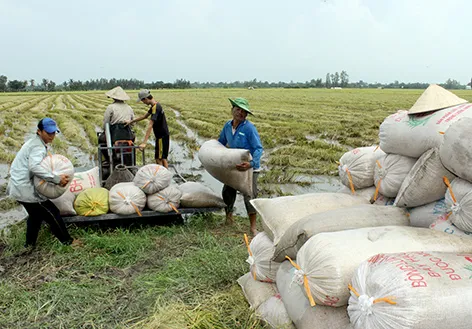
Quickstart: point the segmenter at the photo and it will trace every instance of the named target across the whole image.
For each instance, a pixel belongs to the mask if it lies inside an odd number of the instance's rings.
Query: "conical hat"
[[[441,87],[435,84],[431,84],[423,93],[418,99],[408,112],[409,114],[413,114],[433,111],[446,108],[461,104],[469,102],[461,98]]]
[[[130,98],[124,90],[119,86],[116,87],[105,93],[105,95],[111,98],[124,101],[129,100]]]

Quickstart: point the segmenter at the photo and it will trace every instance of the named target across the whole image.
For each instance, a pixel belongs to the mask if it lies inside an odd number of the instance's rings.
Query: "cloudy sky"
[[[228,81],[257,79],[264,81],[304,81],[316,78],[325,78],[326,73],[347,70],[351,81],[384,82],[394,81],[439,83],[451,78],[465,84],[472,76],[472,0],[313,0],[156,0],[152,1],[92,0],[71,1],[47,0],[47,6],[40,0],[0,0],[0,73],[11,79],[53,79],[57,84],[69,79],[84,80],[95,78],[136,78],[147,82],[161,80],[171,82],[179,78],[195,81]]]

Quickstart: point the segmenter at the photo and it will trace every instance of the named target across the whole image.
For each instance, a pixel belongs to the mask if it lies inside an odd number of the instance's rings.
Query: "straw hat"
[[[105,95],[111,98],[118,100],[125,101],[130,99],[130,98],[123,89],[119,86],[116,87],[105,93]]]
[[[408,112],[410,114],[423,113],[442,109],[461,104],[469,102],[461,98],[441,87],[435,84],[431,84],[423,93],[418,99]]]

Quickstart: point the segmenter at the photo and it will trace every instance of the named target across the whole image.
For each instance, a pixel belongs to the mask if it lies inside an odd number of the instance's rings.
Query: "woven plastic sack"
[[[209,188],[200,183],[194,182],[187,182],[180,185],[179,184],[179,188],[182,192],[182,196],[180,202],[181,206],[190,208],[213,207],[222,208],[226,206],[222,198],[218,195],[217,195]]]
[[[446,194],[446,207],[449,215],[448,219],[457,227],[463,231],[472,232],[472,184],[464,179],[456,178],[451,182]]]
[[[98,166],[87,171],[74,173],[73,179],[71,181],[68,187],[68,191],[76,195],[87,189],[96,187],[100,187],[99,184],[99,170]]]
[[[256,315],[260,317],[262,321],[268,324],[271,328],[278,329],[295,329],[295,328],[288,314],[284,304],[281,298],[280,294],[276,294],[260,305],[256,311]]]
[[[338,170],[341,181],[344,185],[350,188],[359,189],[369,187],[374,184],[373,178],[374,172],[374,168],[377,157],[381,156],[385,153],[376,146],[372,146],[370,147],[360,147],[345,153],[340,159],[339,162]]]
[[[319,304],[337,307],[347,305],[349,294],[347,287],[356,269],[361,262],[379,253],[392,253],[418,251],[456,252],[472,252],[472,245],[469,240],[449,235],[429,229],[397,226],[384,226],[386,227],[365,228],[328,233],[320,233],[309,239],[298,252],[295,266],[297,266],[296,279],[297,284],[305,287],[305,279],[309,288],[304,290],[312,305]]]
[[[415,158],[408,157],[394,154],[384,154],[383,156],[379,157],[376,163],[374,171],[374,183],[377,188],[378,193],[390,198],[395,198],[404,180],[416,162]]]
[[[273,241],[275,246],[291,225],[308,215],[359,204],[368,204],[369,202],[364,198],[341,193],[311,193],[295,196],[291,196],[272,198],[261,198],[250,200],[250,202],[261,216],[262,222],[264,230]]]
[[[375,255],[361,264],[353,276],[348,309],[350,320],[355,329],[429,329],[433,328],[450,329],[467,329],[471,327],[470,316],[470,305],[472,301],[472,281],[470,277],[472,273],[472,254],[441,253],[435,252],[407,252],[409,253]]]
[[[410,215],[410,225],[414,227],[418,227],[429,228],[431,224],[440,218],[446,216],[448,212],[445,200],[444,198],[439,200],[422,206],[411,208],[407,208]]]
[[[452,223],[451,221],[447,219],[447,216],[446,216],[438,218],[434,223],[431,224],[430,228],[436,231],[444,232],[444,233],[460,237],[467,238],[472,238],[472,232],[463,231]]]
[[[446,168],[459,177],[468,181],[472,182],[472,172],[471,168],[472,160],[472,144],[470,138],[470,134],[472,130],[472,120],[471,116],[466,118],[462,118],[451,125],[444,135],[444,140],[440,148],[440,157],[442,162]],[[467,112],[471,112],[470,108]]]
[[[254,280],[252,273],[249,272],[240,277],[237,281],[241,287],[244,295],[246,299],[250,305],[251,309],[257,309],[260,305],[271,297],[278,293],[275,283],[270,283]]]
[[[47,156],[42,160],[40,165],[47,170],[55,175],[68,175],[71,179],[74,174],[74,168],[72,163],[69,159],[64,156],[57,154]],[[40,178],[35,176],[34,179],[34,184],[37,191],[39,193],[50,199],[54,199],[59,197],[64,194],[67,189],[70,182],[64,187],[44,180]]]
[[[153,194],[162,190],[169,186],[171,182],[173,175],[169,170],[162,166],[157,164],[151,164],[141,167],[137,172],[133,181],[135,185],[142,189],[147,195]]]
[[[65,216],[70,215],[75,215],[77,214],[74,208],[74,202],[76,198],[76,194],[72,193],[67,189],[60,197],[55,199],[51,199],[51,200],[59,210],[61,215]]]
[[[182,193],[179,188],[172,185],[164,189],[159,192],[147,196],[147,204],[149,209],[156,211],[164,213],[168,213],[173,211],[178,213],[178,209],[180,205],[180,200]]]
[[[280,262],[284,261],[286,256],[295,259],[298,252],[308,239],[317,234],[327,232],[333,232],[359,228],[383,226],[409,226],[409,221],[408,214],[401,208],[390,206],[381,207],[376,205],[358,205],[354,206],[332,210],[307,216],[294,224],[286,231],[277,245],[273,253],[274,260]]]
[[[135,186],[133,182],[129,183],[119,183],[114,185],[111,189],[109,193],[109,203],[110,211],[117,214],[128,215],[133,214],[137,214],[141,217],[141,212],[146,205],[147,198],[146,195],[139,187]]]
[[[351,190],[351,189],[345,186],[342,186],[337,192],[337,193],[341,193],[348,194],[360,197],[365,199],[371,203],[372,204],[384,206],[388,206],[393,205],[395,199],[384,196],[380,193],[377,193],[377,197],[375,201],[374,198],[375,194],[376,196],[376,188],[377,187],[373,186],[367,188],[359,189],[355,190],[353,194]]]
[[[443,166],[439,157],[439,152],[437,148],[429,150],[419,158],[403,182],[395,200],[394,205],[401,207],[415,207],[427,204],[438,200],[444,197],[447,188],[443,181],[443,177],[447,177],[451,181],[455,176]]]
[[[311,329],[315,328],[332,329],[346,329],[349,324],[349,318],[345,307],[339,307],[337,308],[319,305],[312,307],[309,302],[304,293],[303,287],[294,282],[296,270],[287,260],[280,265],[276,279],[277,288],[281,296],[289,316],[295,325],[297,329]]]
[[[439,133],[448,131],[449,126],[463,117],[472,117],[472,104],[466,103],[441,110],[413,115],[409,115],[407,111],[400,111],[387,117],[380,126],[379,136],[380,142],[380,147],[384,152],[404,155],[409,157],[418,158],[428,150],[440,146],[443,140],[443,135]]]
[[[198,153],[198,158],[207,172],[217,180],[239,191],[244,195],[253,196],[252,185],[253,187],[253,170],[252,168],[246,171],[240,171],[236,169],[236,165],[246,161],[248,162],[252,160],[249,150],[227,148],[216,140],[209,140],[202,145]]]
[[[274,282],[276,277],[277,271],[280,264],[271,260],[273,259],[275,247],[273,243],[265,232],[260,232],[253,238],[248,246],[249,257],[246,261],[250,266],[250,271],[254,279],[265,282]],[[247,244],[247,236],[245,236]]]
[[[85,190],[78,195],[77,196],[74,202],[74,208],[79,216],[97,216],[102,215],[108,213],[109,209],[109,191],[104,188],[95,187]]]

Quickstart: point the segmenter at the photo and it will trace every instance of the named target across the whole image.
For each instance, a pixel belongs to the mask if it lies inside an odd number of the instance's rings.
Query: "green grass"
[[[38,248],[28,255],[23,249],[25,229],[24,223],[11,228],[10,233],[0,235],[0,328],[264,328],[249,308],[236,282],[237,278],[248,271],[246,250],[242,238],[249,225],[247,219],[238,218],[234,227],[224,226],[222,216],[215,215],[195,218],[191,223],[181,226],[106,230],[73,228],[70,233],[86,242],[83,248],[74,249],[60,245],[44,228],[40,233]],[[185,143],[190,152],[198,149],[198,141],[188,136],[178,120],[190,127],[201,137],[217,138],[225,122],[231,118],[228,97],[247,97],[256,115],[248,117],[258,128],[265,150],[263,165],[268,168],[259,177],[261,196],[282,195],[281,184],[292,183],[305,184],[297,178],[320,174],[336,175],[336,161],[350,148],[378,143],[378,127],[386,116],[400,109],[409,109],[422,90],[388,90],[260,89],[256,90],[234,89],[213,90],[160,90],[152,92],[166,112],[172,139]],[[77,147],[85,154],[95,156],[96,135],[94,126],[101,126],[105,108],[111,102],[100,92],[75,92],[71,93],[28,93],[0,95],[0,143],[4,145],[0,151],[0,162],[11,162],[24,136],[33,132],[36,122],[46,114],[58,120],[63,133],[55,142],[55,149],[65,153],[71,145]],[[143,140],[147,122],[143,121],[134,126],[138,142]],[[147,111],[146,106],[129,101],[138,117]],[[454,91],[459,96],[472,102],[472,91]],[[0,209],[15,206],[6,198]],[[130,91],[129,96],[134,99],[138,91]],[[150,146],[146,155],[152,157]],[[173,110],[179,111],[179,118]]]
[[[247,256],[242,237],[247,228],[246,220],[240,220],[232,227],[223,226],[221,215],[194,217],[186,226],[150,227],[102,231],[97,229],[74,229],[70,232],[84,241],[84,246],[77,249],[59,244],[45,230],[41,231],[38,248],[30,254],[22,254],[24,239],[24,224],[13,227],[9,236],[0,238],[0,263],[3,267],[0,277],[0,328],[263,328],[249,308],[235,280],[249,269],[244,261]]]

